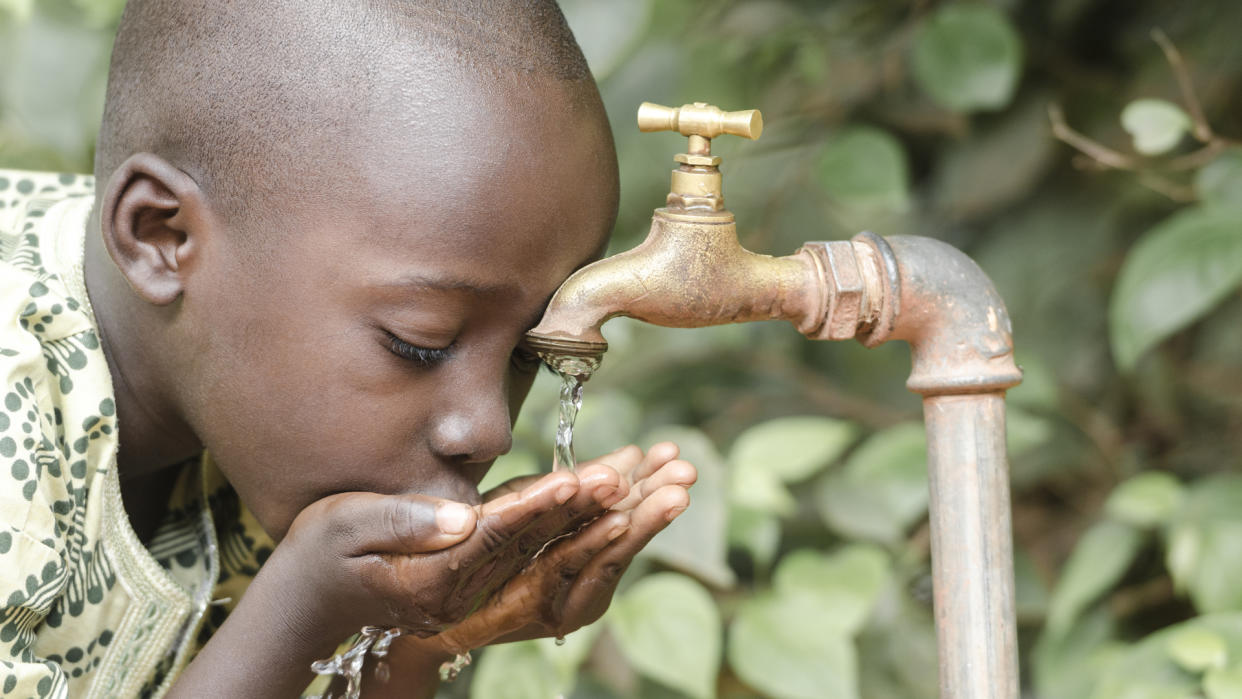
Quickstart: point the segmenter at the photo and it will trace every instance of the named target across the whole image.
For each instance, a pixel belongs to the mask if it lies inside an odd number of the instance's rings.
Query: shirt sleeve
[[[19,276],[0,261],[0,696],[67,697],[66,675],[58,663],[35,656],[36,631],[63,593],[67,582],[66,541],[76,503],[66,480],[64,453],[58,444],[57,415],[47,391],[36,379],[49,375],[40,343],[20,327],[21,307],[12,308],[13,290],[2,278]]]

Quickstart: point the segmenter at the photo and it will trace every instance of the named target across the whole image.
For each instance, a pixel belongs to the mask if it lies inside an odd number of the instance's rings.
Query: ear
[[[154,305],[166,305],[175,301],[184,289],[184,277],[210,231],[212,219],[204,193],[190,176],[161,158],[149,153],[138,153],[129,158],[110,176],[100,211],[100,227],[104,244],[118,268],[138,295]]]

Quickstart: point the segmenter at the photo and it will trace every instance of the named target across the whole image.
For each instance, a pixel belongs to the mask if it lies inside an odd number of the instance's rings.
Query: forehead
[[[418,255],[420,264],[434,263],[472,271],[482,259],[515,273],[555,268],[549,273],[563,277],[603,248],[616,208],[616,166],[610,136],[595,97],[579,84],[548,79],[490,80],[474,76],[444,76],[416,87],[397,85],[359,106],[352,125],[330,147],[334,176],[326,178],[335,217],[350,219],[342,229],[351,246],[392,254],[406,249]],[[323,203],[323,192],[300,197]]]

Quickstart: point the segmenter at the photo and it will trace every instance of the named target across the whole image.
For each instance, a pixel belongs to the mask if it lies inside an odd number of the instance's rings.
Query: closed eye
[[[451,346],[443,348],[428,348],[412,344],[387,331],[388,348],[393,354],[418,366],[425,368],[430,368],[448,359],[451,355]]]

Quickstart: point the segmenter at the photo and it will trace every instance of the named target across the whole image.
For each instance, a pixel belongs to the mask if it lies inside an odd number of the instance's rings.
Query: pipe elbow
[[[1022,374],[1013,357],[1012,325],[1005,307],[992,282],[973,260],[952,246],[938,240],[915,236],[896,236],[884,238],[865,233],[854,240],[873,246],[889,299],[896,299],[860,340],[870,347],[889,339],[905,340],[912,348],[912,372],[906,386],[915,393],[933,395],[1002,391],[1021,382]]]

